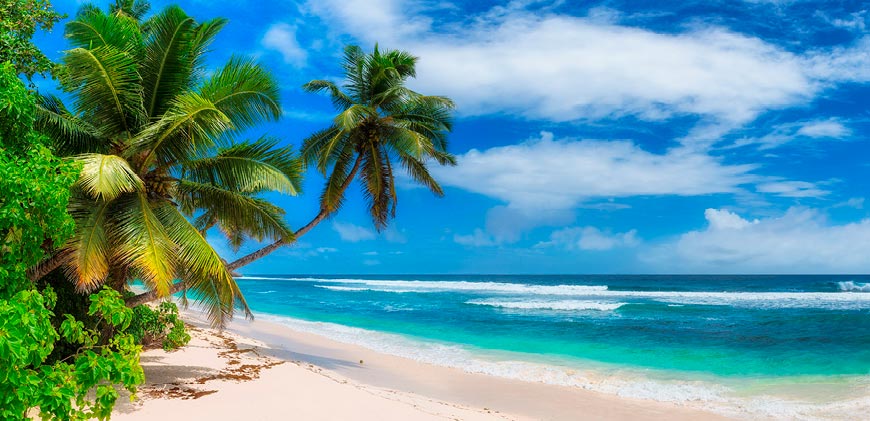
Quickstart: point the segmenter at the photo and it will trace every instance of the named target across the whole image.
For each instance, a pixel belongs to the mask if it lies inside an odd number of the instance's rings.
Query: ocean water
[[[870,410],[870,276],[672,276],[452,275],[328,276],[269,275],[238,278],[239,285],[258,317],[407,358],[505,377],[572,386],[632,397],[676,402],[708,408],[730,415],[765,415],[794,418],[853,418]]]

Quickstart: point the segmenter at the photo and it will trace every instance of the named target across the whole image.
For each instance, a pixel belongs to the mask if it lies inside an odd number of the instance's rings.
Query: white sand
[[[297,332],[283,326],[266,322],[235,321],[223,334],[210,330],[196,314],[188,313],[184,317],[197,326],[190,344],[182,350],[168,353],[161,350],[148,350],[141,356],[147,380],[134,404],[120,399],[112,420],[165,420],[184,419],[233,420],[531,420],[693,420],[722,419],[717,415],[664,403],[620,398],[574,388],[510,380],[431,365],[379,353],[357,346],[340,343],[312,334]]]

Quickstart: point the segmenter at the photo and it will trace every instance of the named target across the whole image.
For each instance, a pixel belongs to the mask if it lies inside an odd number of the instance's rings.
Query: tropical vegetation
[[[33,43],[31,39],[37,30],[50,30],[63,16],[53,10],[48,0],[0,0],[0,62],[12,63],[16,73],[25,75],[28,79],[38,74],[45,75],[52,70],[53,64]]]
[[[86,314],[97,322],[89,326],[69,314],[63,315],[61,324],[53,324],[57,296],[51,288],[37,290],[26,276],[26,269],[40,260],[51,244],[61,244],[74,233],[73,221],[67,212],[71,186],[77,178],[80,165],[57,158],[48,147],[48,140],[34,131],[35,101],[18,78],[11,62],[0,65],[0,172],[3,176],[0,185],[0,419],[9,420],[27,419],[29,412],[37,408],[42,419],[77,420],[96,418],[107,419],[119,394],[115,386],[121,386],[133,393],[144,378],[139,362],[140,347],[126,330],[133,316],[117,291],[106,289],[92,295]],[[49,359],[60,340],[75,344],[75,351],[66,355],[62,360]]]
[[[106,284],[122,292],[133,279],[141,280],[151,293],[127,300],[132,306],[186,288],[206,308],[213,323],[223,325],[238,305],[249,315],[248,305],[223,261],[204,236],[211,227],[219,227],[236,248],[247,240],[290,240],[294,233],[283,220],[284,210],[261,198],[263,192],[299,193],[302,165],[290,147],[278,147],[276,139],[236,140],[240,133],[264,121],[275,120],[281,115],[277,84],[265,69],[249,59],[234,57],[208,75],[203,61],[210,44],[227,20],[218,18],[198,23],[177,6],[169,6],[146,20],[147,2],[118,0],[107,12],[85,5],[66,27],[65,35],[73,47],[64,53],[59,79],[62,87],[73,100],[70,107],[54,96],[43,97],[38,110],[37,128],[48,136],[58,154],[81,163],[81,174],[72,189],[69,210],[77,225],[71,240],[58,244],[52,257],[31,270],[31,279],[38,279],[61,265],[80,291],[91,292]]]
[[[169,351],[190,341],[175,303],[143,304],[182,291],[204,307],[214,325],[221,326],[239,309],[251,313],[230,271],[294,241],[340,209],[350,184],[359,179],[374,226],[382,231],[397,212],[396,167],[439,196],[444,192],[429,172],[429,165],[455,165],[455,158],[446,151],[453,104],[448,98],[422,95],[406,87],[407,80],[415,76],[416,57],[398,50],[364,52],[356,45],[346,48],[343,66],[346,81],[341,87],[328,80],[313,80],[302,87],[309,92],[327,92],[338,113],[329,126],[304,140],[300,156],[274,138],[241,139],[260,123],[278,119],[282,113],[276,80],[261,66],[248,58],[233,57],[214,70],[204,64],[211,43],[227,21],[220,18],[199,22],[174,5],[151,15],[148,1],[116,0],[105,10],[86,4],[64,27],[71,46],[58,65],[51,62],[30,41],[36,29],[50,29],[61,17],[46,0],[0,0],[0,343],[0,419],[25,419],[32,415],[59,420],[108,419],[122,387],[134,395],[144,376],[138,360],[143,345],[158,344]],[[304,169],[313,167],[327,178],[316,217],[294,232],[283,219],[286,211],[265,199],[267,193],[298,194]],[[228,265],[205,238],[216,227],[236,251],[247,241],[270,242],[268,246]],[[50,74],[57,79],[67,99],[30,93],[19,78]],[[147,292],[130,293],[130,282],[140,282]]]
[[[290,236],[286,236],[263,248],[232,262],[228,268],[235,269],[259,259],[304,234],[338,210],[343,204],[346,190],[354,179],[359,176],[372,220],[378,230],[384,229],[395,214],[398,197],[396,193],[395,168],[399,167],[413,180],[440,196],[444,194],[442,188],[429,172],[428,165],[433,162],[439,165],[455,165],[455,158],[447,150],[447,135],[452,130],[451,115],[454,103],[446,97],[422,95],[406,87],[407,78],[415,77],[417,58],[406,52],[397,50],[380,51],[377,44],[372,52],[367,54],[356,45],[345,48],[343,66],[345,82],[341,88],[329,80],[312,80],[302,87],[309,92],[327,92],[338,112],[331,125],[305,139],[300,152],[306,166],[312,166],[326,176],[327,180],[320,198],[320,209],[314,219]]]

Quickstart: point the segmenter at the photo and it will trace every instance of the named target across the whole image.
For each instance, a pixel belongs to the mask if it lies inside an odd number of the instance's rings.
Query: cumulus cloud
[[[752,220],[748,220],[731,211],[718,209],[707,209],[705,213],[708,224],[705,230],[692,231],[682,235],[672,242],[658,247],[643,257],[647,263],[662,270],[690,272],[744,273],[864,273],[870,270],[870,220],[844,224],[831,224],[819,210],[803,208],[791,208],[783,216]]]
[[[587,251],[603,251],[621,247],[636,247],[640,242],[636,230],[632,230],[622,233],[612,233],[608,231],[603,231],[595,227],[589,226],[584,227],[571,227],[558,230],[551,233],[549,241],[537,243],[536,248],[555,247],[561,247],[569,250],[573,250],[577,249]]]
[[[353,242],[357,242],[374,239],[377,235],[373,231],[367,228],[350,223],[345,223],[337,221],[334,221],[332,225],[334,230],[339,234],[340,238],[344,241]]]
[[[533,210],[569,210],[588,198],[625,197],[643,195],[675,195],[686,196],[738,192],[743,185],[759,181],[759,177],[750,172],[757,167],[753,165],[728,165],[709,155],[676,149],[660,154],[645,151],[631,141],[600,141],[596,140],[556,141],[550,133],[543,133],[541,138],[515,145],[496,147],[481,151],[474,149],[458,157],[458,167],[432,169],[442,184],[461,188],[502,200],[514,209]]]
[[[323,0],[309,3],[309,9],[341,31],[370,43],[377,41],[410,50],[421,56],[415,87],[454,98],[463,113],[475,115],[505,112],[537,119],[562,121],[632,115],[653,121],[687,113],[735,123],[750,121],[763,111],[791,106],[813,97],[826,83],[869,77],[865,44],[832,50],[816,51],[800,56],[765,41],[718,27],[695,27],[674,35],[615,24],[619,12],[607,9],[606,20],[597,11],[584,18],[538,11],[534,13],[519,7],[497,7],[459,25],[441,24],[436,34],[425,10],[401,0],[378,0],[376,7],[363,0]]]
[[[276,51],[281,54],[285,62],[291,64],[298,66],[304,65],[307,59],[307,53],[299,44],[296,37],[296,27],[290,25],[285,23],[278,23],[271,26],[265,34],[261,42],[264,47]]]

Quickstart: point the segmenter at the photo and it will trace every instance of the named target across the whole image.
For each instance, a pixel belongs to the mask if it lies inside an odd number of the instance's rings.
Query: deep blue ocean
[[[570,385],[646,398],[669,400],[728,400],[740,396],[778,395],[783,399],[801,399],[815,403],[867,397],[870,381],[870,276],[789,276],[451,275],[395,275],[359,276],[266,275],[237,278],[252,309],[262,318],[418,360],[526,380]]]

